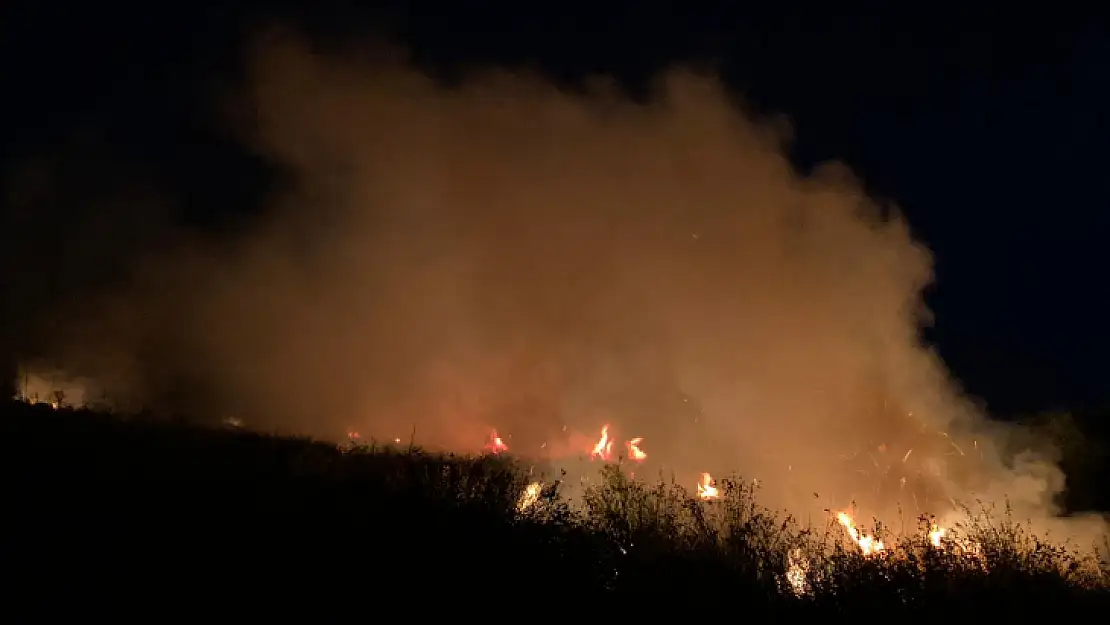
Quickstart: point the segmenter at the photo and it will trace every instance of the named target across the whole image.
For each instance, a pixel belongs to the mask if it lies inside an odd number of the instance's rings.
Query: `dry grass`
[[[376,593],[410,592],[414,586],[433,584],[432,596],[483,594],[539,600],[552,592],[567,601],[650,601],[649,607],[696,606],[822,617],[879,610],[915,616],[984,614],[1027,618],[1032,610],[1059,614],[1106,609],[1110,604],[1105,564],[1040,539],[1007,513],[983,508],[952,533],[976,545],[974,552],[931,544],[925,522],[912,534],[888,537],[892,546],[879,556],[863,556],[834,521],[812,528],[759,506],[757,489],[742,479],[719,480],[720,499],[704,502],[675,483],[635,481],[613,464],[575,502],[565,499],[557,476],[551,476],[529,506],[519,505],[536,476],[512,457],[439,455],[413,447],[362,446],[344,450],[315,441],[112,418],[13,403],[4,408],[0,453],[7,487],[6,559],[32,566],[50,552],[51,570],[93,568],[105,558],[146,580],[149,570],[185,571],[200,558],[209,565],[191,578],[237,585],[247,580],[304,580],[300,590],[373,588]],[[155,551],[140,538],[152,530],[176,537]]]

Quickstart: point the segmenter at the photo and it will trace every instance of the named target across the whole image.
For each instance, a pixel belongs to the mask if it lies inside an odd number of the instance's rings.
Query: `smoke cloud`
[[[266,39],[251,58],[250,80],[235,108],[246,142],[293,172],[290,188],[260,225],[235,241],[190,240],[145,261],[129,288],[104,295],[68,319],[54,352],[56,365],[98,381],[107,396],[220,418],[234,416],[252,426],[340,439],[351,428],[368,438],[414,440],[426,446],[477,452],[495,427],[516,454],[553,459],[585,454],[604,423],[619,442],[641,436],[650,466],[692,483],[697,473],[739,471],[762,482],[765,503],[802,512],[857,502],[872,512],[944,510],[954,499],[1009,495],[1019,513],[1047,523],[1065,480],[1048,455],[1007,451],[1008,429],[987,420],[918,335],[928,316],[920,295],[931,279],[931,257],[895,210],[872,201],[845,166],[831,163],[803,176],[787,161],[784,125],[745,114],[713,78],[675,68],[658,77],[656,96],[647,104],[632,103],[601,80],[589,94],[567,93],[538,76],[480,71],[449,89],[389,55],[368,59],[318,53],[294,38]]]

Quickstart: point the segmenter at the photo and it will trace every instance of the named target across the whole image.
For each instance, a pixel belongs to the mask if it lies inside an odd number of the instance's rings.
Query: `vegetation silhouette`
[[[20,602],[46,598],[48,606],[79,601],[87,613],[108,602],[219,609],[234,605],[283,610],[299,600],[331,609],[481,610],[492,615],[562,610],[576,618],[668,608],[821,618],[843,614],[878,614],[922,618],[982,615],[1026,620],[1033,612],[1064,618],[1110,607],[1106,567],[1030,535],[1004,513],[983,514],[963,529],[981,548],[975,556],[931,544],[926,523],[919,535],[897,537],[897,547],[881,557],[863,557],[835,524],[809,529],[758,505],[756,487],[739,479],[719,480],[721,499],[707,503],[672,482],[647,483],[627,477],[619,464],[608,464],[575,506],[561,496],[559,475],[538,476],[524,461],[504,455],[460,456],[429,453],[415,446],[337,445],[303,438],[259,434],[236,428],[207,428],[143,416],[128,417],[12,401],[4,403],[0,438],[5,500],[4,565],[16,573],[6,584],[6,594]],[[525,500],[525,491],[538,481],[545,485]]]

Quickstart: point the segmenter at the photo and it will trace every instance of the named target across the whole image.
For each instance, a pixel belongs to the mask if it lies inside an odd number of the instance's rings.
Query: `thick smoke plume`
[[[1064,480],[1049,456],[1007,451],[1007,432],[964,398],[935,354],[921,344],[922,290],[931,280],[931,257],[896,213],[873,202],[843,166],[831,163],[804,177],[786,159],[783,127],[742,113],[714,79],[675,69],[659,77],[656,98],[636,104],[602,84],[588,95],[566,93],[537,76],[486,71],[448,89],[397,60],[356,60],[315,53],[294,40],[279,40],[260,45],[237,113],[252,147],[291,169],[293,184],[264,224],[234,243],[191,241],[146,263],[131,288],[100,298],[90,312],[70,319],[56,355],[63,367],[98,380],[105,394],[220,418],[234,416],[256,427],[340,438],[347,432],[476,452],[494,427],[516,453],[539,457],[582,456],[604,423],[619,441],[641,436],[651,464],[690,482],[700,472],[738,471],[762,481],[765,503],[804,512],[856,502],[875,512],[946,511],[954,499],[1010,496],[1019,514],[1047,523]]]

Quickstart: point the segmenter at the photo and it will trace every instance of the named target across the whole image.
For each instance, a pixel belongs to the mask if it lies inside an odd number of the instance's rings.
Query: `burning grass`
[[[599,477],[573,498],[564,495],[563,474],[544,475],[505,453],[462,456],[431,454],[413,446],[358,444],[340,449],[325,443],[232,430],[212,430],[139,420],[125,422],[100,415],[12,403],[2,421],[10,528],[4,537],[7,562],[54,573],[84,571],[83,584],[118,583],[116,569],[127,572],[128,585],[168,576],[235,588],[263,580],[272,588],[291,586],[299,594],[361,592],[380,599],[430,583],[435,596],[535,596],[553,592],[561,602],[650,599],[653,605],[735,605],[782,614],[821,616],[875,611],[951,617],[954,611],[1027,616],[1030,609],[1089,610],[1110,607],[1106,564],[1036,537],[1007,512],[984,507],[942,533],[928,518],[900,536],[850,517],[850,511],[829,511],[826,522],[808,526],[758,505],[758,486],[740,478],[703,479],[692,492],[676,482],[633,479],[618,462],[602,464]]]

